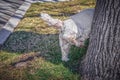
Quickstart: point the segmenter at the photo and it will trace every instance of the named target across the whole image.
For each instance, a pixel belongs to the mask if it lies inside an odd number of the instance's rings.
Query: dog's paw
[[[69,61],[69,58],[65,57],[61,59],[63,60],[61,61],[65,61],[65,62]]]

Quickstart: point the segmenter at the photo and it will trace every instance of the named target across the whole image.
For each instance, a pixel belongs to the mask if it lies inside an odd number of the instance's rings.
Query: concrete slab
[[[3,28],[2,30],[1,28],[0,35],[0,45],[2,45],[4,43],[11,33],[10,31]]]

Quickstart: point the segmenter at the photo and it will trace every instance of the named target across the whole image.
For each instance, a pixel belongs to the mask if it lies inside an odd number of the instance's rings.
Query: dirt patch
[[[29,64],[30,66],[30,61],[32,61],[37,58],[41,57],[41,54],[24,54],[19,57],[15,59],[17,59],[19,60],[10,64],[10,65],[16,68],[22,68],[20,67],[26,68]]]

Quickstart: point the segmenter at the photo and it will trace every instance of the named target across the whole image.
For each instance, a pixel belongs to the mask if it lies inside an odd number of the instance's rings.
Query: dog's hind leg
[[[62,55],[62,61],[66,61],[65,62],[69,60],[68,56],[70,47],[71,46],[66,40],[62,39],[63,38],[59,36],[59,41],[61,49]]]

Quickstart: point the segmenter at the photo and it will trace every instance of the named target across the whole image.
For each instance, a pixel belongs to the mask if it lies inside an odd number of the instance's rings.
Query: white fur
[[[71,19],[73,18],[68,19],[64,21],[58,20],[59,19],[54,19],[50,16],[48,14],[44,13],[41,14],[41,18],[46,21],[49,25],[53,25],[53,26],[57,27],[57,30],[58,28],[60,32],[59,35],[59,41],[61,49],[62,55],[62,61],[67,61],[69,60],[68,56],[70,47],[72,46],[70,45],[76,45],[74,46],[80,47],[84,45],[84,41],[88,38],[89,38],[89,35],[91,28],[92,19],[93,15],[92,13],[94,13],[93,10],[94,9],[89,9],[87,10],[88,9],[84,10],[74,16],[76,17],[75,19],[77,18],[76,15],[80,17],[79,18],[82,20],[77,19],[77,23],[81,25],[80,26],[79,28],[77,24],[76,26],[76,23]],[[85,22],[86,21],[88,22]]]

